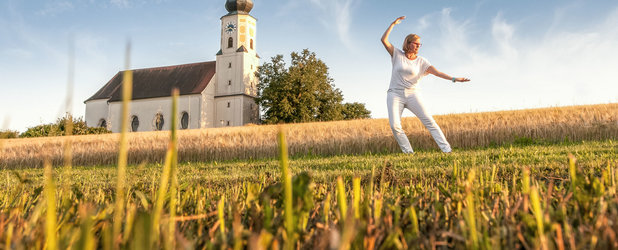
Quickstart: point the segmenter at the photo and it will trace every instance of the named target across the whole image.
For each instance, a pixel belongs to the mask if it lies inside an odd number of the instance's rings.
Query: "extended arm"
[[[457,78],[458,77],[452,77],[444,73],[437,70],[434,66],[430,66],[427,70],[427,72],[436,76],[444,79],[449,80],[456,82],[466,82],[470,81],[470,79],[461,77]]]
[[[389,38],[390,33],[395,25],[400,23],[404,18],[405,20],[405,16],[401,16],[394,21],[392,22],[383,35],[381,39],[382,42],[384,46],[390,55],[393,56],[393,52],[394,48],[392,44],[388,41],[388,36]]]

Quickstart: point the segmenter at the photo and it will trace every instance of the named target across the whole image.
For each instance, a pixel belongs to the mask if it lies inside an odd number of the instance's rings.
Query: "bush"
[[[6,130],[0,130],[0,139],[4,139],[17,138],[19,134],[20,133],[16,131]]]
[[[72,116],[68,115],[58,119],[56,123],[39,125],[34,127],[28,128],[28,130],[18,136],[22,138],[35,137],[60,136],[66,135],[66,126],[68,121],[71,121]],[[112,132],[105,128],[97,127],[88,127],[81,117],[72,119],[73,128],[71,134],[74,135],[101,134],[110,133]]]

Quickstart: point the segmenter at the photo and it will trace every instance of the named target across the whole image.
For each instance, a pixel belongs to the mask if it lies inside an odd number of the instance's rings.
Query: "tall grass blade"
[[[537,233],[540,240],[541,248],[542,249],[548,249],[546,241],[544,232],[543,211],[541,207],[539,194],[536,186],[532,186],[530,193],[531,204],[536,222],[537,226]]]
[[[287,144],[283,130],[280,126],[278,134],[281,176],[281,183],[283,184],[284,194],[284,213],[285,225],[287,236],[287,240],[284,246],[288,249],[292,249],[294,244],[294,224],[292,196],[292,188],[291,177],[289,172],[288,157],[288,153]]]
[[[65,130],[63,154],[64,158],[64,165],[63,176],[61,184],[63,189],[68,191],[70,184],[71,179],[70,177],[72,166],[72,137],[71,137],[73,129],[73,118],[71,114],[67,112],[65,122]]]
[[[410,205],[410,218],[412,225],[412,234],[414,238],[417,238],[419,235],[419,229],[417,213],[415,208],[413,204],[411,207]]]
[[[163,172],[160,178],[160,183],[157,192],[156,199],[154,204],[151,227],[151,236],[152,243],[156,243],[159,239],[160,233],[160,219],[162,214],[163,208],[165,201],[171,168],[172,156],[172,151],[171,147],[167,149],[165,161],[163,167]]]
[[[374,197],[374,192],[375,186],[374,188],[375,176],[375,165],[372,165],[371,176],[369,186],[369,195],[370,199],[373,199]]]
[[[130,69],[130,43],[128,43],[126,48],[125,63],[125,70],[123,74],[122,91],[122,105],[121,128],[119,147],[118,166],[115,207],[114,211],[113,232],[113,237],[114,245],[117,246],[120,242],[125,203],[126,170],[127,165],[128,149],[128,140],[127,136],[128,131],[129,119],[130,103],[132,96],[133,75]]]
[[[495,191],[495,182],[496,172],[497,166],[494,164],[492,168],[492,172],[490,182],[491,188],[491,192],[494,193]]]
[[[522,174],[522,193],[526,195],[529,195],[530,193],[530,171],[527,167],[523,169]]]
[[[178,152],[177,129],[177,116],[178,106],[179,90],[175,88],[172,92],[172,112],[171,119],[172,117],[171,128],[171,145],[172,151],[171,158],[172,158],[170,170],[171,174],[170,179],[170,214],[168,222],[168,227],[166,245],[166,249],[174,249],[176,220],[177,198],[177,164],[178,160],[177,158]]]
[[[359,219],[360,217],[360,206],[361,194],[360,181],[360,177],[354,177],[353,182],[353,203],[354,215],[356,219]]]
[[[523,204],[523,210],[527,212],[529,209],[529,205],[530,185],[530,171],[528,167],[525,167],[522,172],[522,184]]]
[[[458,170],[457,161],[454,161],[452,172],[452,179],[453,183],[456,183],[458,179]]]
[[[347,213],[347,203],[345,191],[345,187],[341,176],[340,175],[337,179],[337,200],[341,216],[342,225],[344,225],[346,219]]]
[[[324,214],[323,219],[324,217],[324,223],[327,227],[329,223],[329,215],[331,207],[331,202],[330,204],[331,197],[330,192],[328,192],[324,201],[323,214]]]
[[[44,175],[45,177],[45,184],[44,188],[47,207],[46,212],[46,223],[45,221],[46,229],[46,249],[51,250],[56,250],[58,246],[56,230],[57,225],[56,208],[56,188],[55,184],[53,180],[53,172],[51,164],[48,160],[45,163]]]
[[[219,226],[221,237],[222,240],[224,244],[227,242],[226,234],[225,217],[224,209],[225,207],[225,197],[226,196],[222,195],[218,203],[217,208],[217,212],[218,216]]]
[[[479,247],[478,233],[476,224],[475,201],[474,203],[473,185],[475,178],[475,171],[473,168],[468,175],[468,179],[466,185],[466,214],[465,218],[468,229],[468,233],[470,248],[474,249],[478,249]]]
[[[15,226],[12,222],[8,224],[7,229],[5,241],[5,249],[13,249],[12,245],[12,241],[14,226]]]
[[[92,250],[96,249],[96,242],[94,236],[94,232],[93,228],[94,226],[94,222],[88,209],[84,206],[80,206],[79,211],[80,216],[82,221],[80,231],[80,239],[78,243],[78,249],[88,250]]]
[[[71,39],[69,42],[69,53],[68,72],[67,85],[66,108],[65,133],[64,156],[64,165],[67,169],[64,171],[70,172],[69,170],[72,166],[72,145],[71,136],[73,132],[73,118],[72,114],[73,96],[74,74],[75,63],[74,62],[74,44]]]
[[[577,169],[575,164],[576,162],[576,158],[571,154],[568,155],[569,161],[569,172],[571,180],[571,192],[574,192],[576,187],[577,177]]]

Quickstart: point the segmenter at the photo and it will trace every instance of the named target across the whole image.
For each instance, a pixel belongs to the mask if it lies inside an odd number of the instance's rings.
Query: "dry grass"
[[[480,113],[443,115],[434,117],[441,127],[452,146],[456,148],[471,148],[510,143],[520,140],[562,141],[566,139],[574,141],[612,139],[618,138],[618,103],[608,104]],[[387,119],[359,120],[285,125],[290,155],[306,154],[325,155],[400,152],[390,130]],[[178,131],[179,161],[199,161],[268,158],[276,158],[278,125],[264,125],[262,126],[251,126]],[[61,165],[63,161],[63,137],[51,137],[49,138],[15,139],[4,139],[0,151],[0,167],[7,168],[42,167],[44,159],[50,159],[54,165]],[[73,145],[73,165],[85,165],[116,164],[117,159],[119,134],[74,136],[72,141]],[[169,142],[169,131],[165,132],[146,132],[129,134],[129,163],[154,162],[162,162]],[[414,149],[438,149],[433,140],[417,118],[412,117],[403,119],[402,123]]]

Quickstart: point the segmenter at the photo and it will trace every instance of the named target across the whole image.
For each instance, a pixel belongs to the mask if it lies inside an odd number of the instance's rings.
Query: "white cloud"
[[[82,32],[75,37],[75,48],[76,52],[82,55],[90,61],[104,61],[108,57],[103,47],[105,43],[109,42],[108,40],[99,36],[86,32]]]
[[[338,39],[341,44],[348,49],[353,50],[357,46],[351,41],[354,41],[351,30],[353,22],[354,15],[353,11],[362,0],[288,0],[279,2],[275,15],[279,17],[285,16],[294,15],[293,20],[299,20],[298,15],[304,15],[309,18],[322,25],[324,29]],[[306,23],[297,23],[298,27],[307,27]]]
[[[513,25],[508,24],[502,17],[501,13],[499,13],[492,22],[492,35],[497,45],[501,55],[507,58],[511,58],[517,56],[517,50],[512,46],[513,36],[515,31]]]
[[[429,27],[429,18],[431,18],[431,15],[425,15],[418,19],[416,27],[417,27],[419,33],[422,33],[425,29]]]
[[[129,7],[129,0],[110,0],[112,5],[114,5],[121,8],[125,8]]]
[[[348,49],[353,50],[355,46],[352,41],[350,28],[353,18],[353,10],[360,0],[330,0],[326,1],[320,0],[309,0],[313,5],[321,10],[324,15],[317,19],[329,30],[336,33],[341,43]]]
[[[72,3],[68,1],[59,1],[57,2],[53,2],[45,4],[44,8],[36,12],[37,15],[48,16],[55,16],[64,12],[74,9],[74,7]]]
[[[483,37],[473,31],[471,20],[456,20],[452,17],[450,9],[444,9],[440,18],[431,21],[439,23],[441,37],[436,48],[425,52],[429,60],[440,62],[436,67],[447,74],[470,77],[472,81],[468,83],[447,86],[442,79],[428,77],[423,85],[428,93],[432,95],[431,106],[435,106],[436,113],[468,112],[477,110],[529,108],[543,106],[570,105],[613,102],[618,101],[618,86],[613,68],[618,64],[618,32],[615,27],[618,19],[618,9],[610,13],[603,22],[594,24],[575,30],[559,29],[559,26],[538,27],[542,32],[538,35],[533,35],[525,30],[520,20],[508,21],[499,13],[490,21],[491,36]],[[565,15],[564,11],[558,11],[556,15]]]

